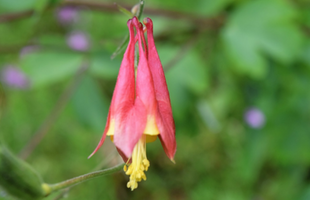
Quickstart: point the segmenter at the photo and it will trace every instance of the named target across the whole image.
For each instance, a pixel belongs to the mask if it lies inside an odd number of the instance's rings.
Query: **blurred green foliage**
[[[310,198],[310,3],[305,0],[198,0],[194,1],[176,0],[145,0],[145,11],[141,18],[148,16],[153,19],[156,46],[166,73],[176,125],[177,150],[175,165],[170,162],[158,141],[147,145],[148,155],[151,165],[146,175],[148,180],[140,184],[138,189],[133,192],[126,188],[127,176],[122,173],[95,179],[72,188],[66,196],[69,200],[98,199],[199,199],[222,200],[275,199],[288,200],[295,199],[306,200]],[[110,57],[120,44],[127,33],[127,16],[111,7],[115,1],[122,6],[132,7],[138,0],[106,0],[92,0],[102,6],[91,6],[89,1],[79,1],[79,6],[72,1],[0,0],[0,64],[2,84],[0,90],[0,118],[1,138],[14,153],[19,154],[52,111],[59,98],[69,85],[76,80],[77,72],[86,61],[88,68],[67,102],[43,139],[27,159],[47,183],[54,183],[89,172],[102,163],[102,167],[109,167],[120,161],[112,143],[107,140],[102,149],[88,161],[87,157],[96,146],[102,134],[122,55],[111,60]],[[20,89],[5,82],[4,72],[8,65],[15,66],[29,78],[30,86]],[[249,108],[259,108],[266,122],[255,128],[245,115]],[[70,34],[78,31],[84,33],[85,37],[70,44]],[[5,192],[0,191],[0,199],[10,199]],[[45,199],[55,199],[58,194],[54,194]]]

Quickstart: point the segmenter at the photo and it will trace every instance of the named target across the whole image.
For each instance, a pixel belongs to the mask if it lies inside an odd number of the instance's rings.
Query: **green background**
[[[256,200],[310,200],[310,3],[305,0],[195,0],[145,0],[145,8],[142,18],[149,17],[153,19],[155,40],[158,52],[166,72],[176,127],[177,150],[174,165],[166,156],[158,140],[147,145],[147,152],[151,165],[146,175],[147,181],[140,183],[138,189],[132,192],[126,188],[128,177],[122,172],[86,182],[72,188],[65,198],[69,200],[126,199],[165,199]],[[103,168],[114,166],[121,161],[111,141],[107,140],[101,149],[90,159],[86,159],[99,142],[105,125],[106,117],[122,57],[122,52],[111,61],[111,56],[128,32],[126,24],[129,17],[116,9],[115,2],[124,7],[132,7],[138,0],[95,1],[101,6],[90,6],[88,1],[79,1],[81,6],[76,6],[79,20],[69,25],[63,25],[56,19],[59,8],[76,1],[46,0],[0,0],[0,69],[9,64],[18,66],[31,81],[31,88],[20,90],[3,84],[0,91],[1,100],[0,137],[15,154],[20,154],[36,132],[48,117],[63,94],[68,90],[72,92],[47,131],[46,135],[26,159],[48,183],[56,183],[91,171],[99,165]],[[69,33],[76,30],[86,32],[90,41],[90,49],[84,52],[74,51],[67,46],[66,39]],[[266,121],[263,127],[256,129],[250,127],[244,120],[244,114],[249,107],[257,107],[264,113]],[[21,48],[34,44],[38,49],[21,56]],[[77,82],[76,74],[83,64],[88,67]],[[18,15],[22,13],[26,14],[15,19],[10,19],[8,14]],[[0,198],[10,199],[2,190]],[[57,193],[45,198],[51,200],[57,197]],[[73,81],[76,88],[71,90]]]

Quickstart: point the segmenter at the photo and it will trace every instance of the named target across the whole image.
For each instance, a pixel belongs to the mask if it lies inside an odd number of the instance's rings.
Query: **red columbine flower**
[[[148,47],[145,41],[143,26],[136,17],[127,22],[130,36],[129,43],[122,61],[113,95],[106,125],[103,135],[97,147],[90,157],[100,148],[105,139],[106,135],[110,136],[116,147],[126,164],[123,169],[130,178],[127,187],[133,190],[138,187],[138,182],[146,179],[144,171],[147,171],[150,164],[146,156],[146,143],[155,141],[158,136],[167,155],[172,161],[176,150],[175,129],[170,100],[163,69],[154,43],[153,32],[153,23],[148,17],[144,21],[147,31]],[[134,66],[134,54],[136,39],[138,40],[139,48],[139,62],[136,77]],[[135,38],[134,31],[134,26],[137,33]]]

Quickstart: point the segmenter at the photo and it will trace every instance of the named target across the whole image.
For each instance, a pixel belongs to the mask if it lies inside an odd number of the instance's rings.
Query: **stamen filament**
[[[147,136],[143,135],[138,142],[134,148],[132,155],[132,163],[128,165],[128,169],[126,165],[124,166],[124,170],[128,176],[129,175],[130,175],[130,179],[126,186],[132,190],[132,191],[138,187],[138,181],[139,183],[142,179],[146,181],[146,176],[144,172],[145,171],[147,171],[149,166],[150,166],[150,162],[147,160],[146,153],[146,137]]]

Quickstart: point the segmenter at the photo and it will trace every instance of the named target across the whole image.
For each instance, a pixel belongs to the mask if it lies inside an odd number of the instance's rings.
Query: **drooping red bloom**
[[[126,165],[123,167],[127,175],[130,175],[130,180],[127,185],[133,190],[138,186],[138,182],[146,178],[144,171],[147,171],[150,164],[146,156],[146,143],[155,141],[158,136],[167,155],[172,161],[176,150],[175,129],[168,89],[167,86],[163,69],[155,46],[153,34],[153,23],[148,17],[144,21],[147,31],[148,46],[146,43],[143,30],[143,25],[135,17],[127,22],[130,36],[129,43],[124,55],[119,72],[110,107],[106,126],[102,137],[97,147],[90,157],[100,148],[104,141],[106,136],[110,136],[120,154],[125,162],[129,165],[128,170]],[[139,63],[135,77],[134,58],[136,39],[138,40],[139,52]],[[136,31],[136,37],[134,33],[134,26]]]
[[[154,84],[156,98],[158,106],[158,111],[156,119],[160,134],[159,137],[163,147],[168,157],[173,161],[176,150],[175,130],[174,121],[172,113],[171,103],[168,90],[163,68],[156,49],[154,41],[153,30],[153,23],[150,18],[146,18],[142,21],[146,26],[147,30],[148,50],[148,62],[151,72]]]

